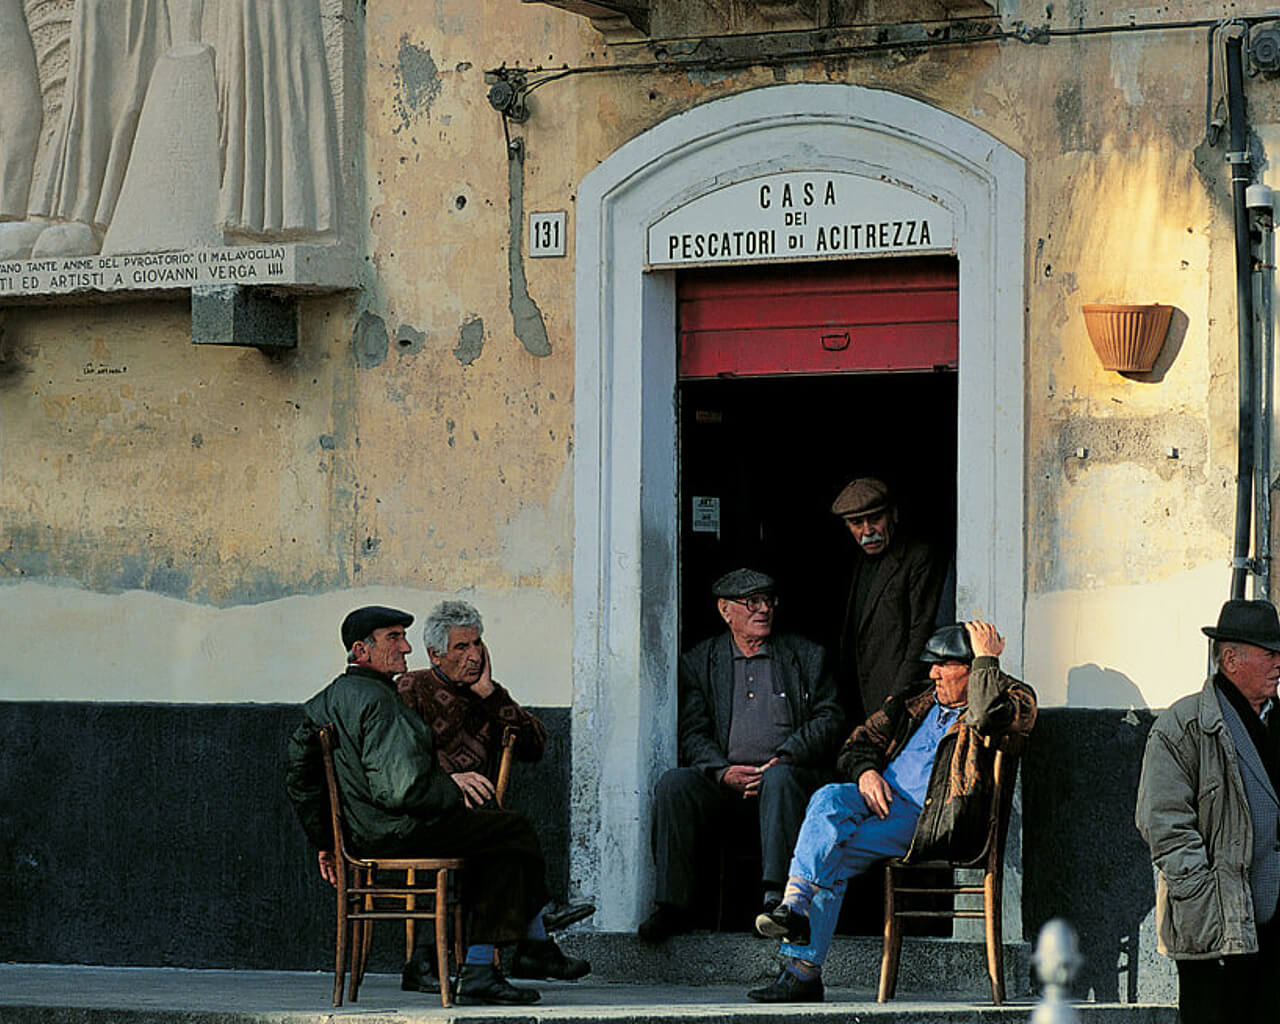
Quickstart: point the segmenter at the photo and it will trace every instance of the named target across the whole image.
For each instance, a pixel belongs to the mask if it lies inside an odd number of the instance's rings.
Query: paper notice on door
[[[720,501],[719,497],[701,496],[692,496],[692,531],[696,533],[714,533],[718,540],[720,533]]]

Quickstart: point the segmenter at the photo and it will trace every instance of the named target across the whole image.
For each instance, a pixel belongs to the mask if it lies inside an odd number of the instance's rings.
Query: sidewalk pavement
[[[567,1024],[590,1021],[699,1024],[766,1024],[780,1020],[818,1024],[868,1020],[880,1024],[967,1024],[1028,1021],[1033,1003],[1027,999],[996,1008],[967,996],[902,999],[880,1006],[869,989],[829,988],[825,1004],[763,1006],[746,1000],[742,986],[674,986],[573,983],[538,983],[543,1001],[531,1007],[440,1006],[437,996],[400,991],[398,975],[367,975],[357,1004],[331,1007],[332,975],[323,973],[189,970],[157,968],[123,968],[0,964],[0,1024],[331,1024],[335,1019],[354,1018],[374,1024],[407,1024],[444,1021],[472,1024],[505,1020]],[[1084,1024],[1176,1024],[1176,1007],[1084,1003],[1078,1007]]]

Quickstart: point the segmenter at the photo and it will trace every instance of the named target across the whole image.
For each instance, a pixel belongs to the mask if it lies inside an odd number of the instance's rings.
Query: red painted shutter
[[[682,273],[678,281],[679,373],[681,378],[917,370],[958,366],[958,264],[953,257],[898,258],[699,270]]]

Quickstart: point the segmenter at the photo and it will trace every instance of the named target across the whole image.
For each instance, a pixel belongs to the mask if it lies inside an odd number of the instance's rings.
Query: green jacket
[[[364,666],[352,666],[304,705],[304,719],[288,742],[286,761],[286,789],[311,843],[323,851],[333,847],[328,801],[319,742],[319,730],[330,722],[335,728],[334,763],[349,840],[356,852],[373,852],[402,840],[415,826],[429,825],[463,803],[461,790],[438,765],[431,728],[403,704],[390,677]]]

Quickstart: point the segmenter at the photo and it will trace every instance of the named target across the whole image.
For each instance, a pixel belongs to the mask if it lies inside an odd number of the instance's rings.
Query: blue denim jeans
[[[821,965],[828,953],[849,879],[888,859],[908,851],[921,808],[894,787],[888,818],[880,819],[868,808],[855,783],[824,785],[811,797],[788,872],[818,886],[808,911],[811,929],[810,943],[802,947],[786,941],[781,944],[781,954]]]

